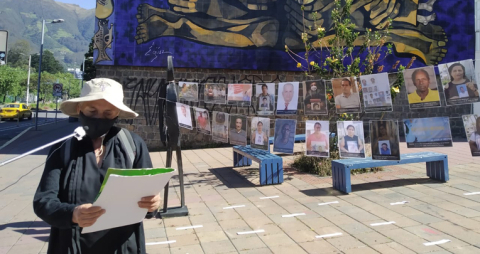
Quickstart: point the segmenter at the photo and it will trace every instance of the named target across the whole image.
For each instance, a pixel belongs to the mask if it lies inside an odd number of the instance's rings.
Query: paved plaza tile
[[[465,195],[465,193],[480,192],[480,158],[470,157],[467,143],[454,143],[454,148],[407,149],[403,143],[401,149],[403,153],[430,151],[444,153],[449,156],[450,181],[446,183],[431,180],[426,176],[425,163],[390,166],[380,172],[352,175],[352,193],[346,195],[332,188],[332,177],[321,177],[297,171],[290,166],[295,157],[281,155],[284,160],[284,183],[272,186],[259,186],[258,164],[242,168],[232,168],[232,148],[224,148],[188,150],[182,152],[185,175],[186,203],[189,209],[189,217],[144,220],[146,242],[156,244],[147,246],[147,253],[249,253],[407,253],[480,253],[480,195]],[[5,166],[0,181],[0,254],[47,253],[49,226],[34,215],[32,205],[32,199],[42,172],[45,156],[34,155]],[[168,205],[174,207],[180,204],[180,193],[178,177],[174,176],[170,184]],[[151,157],[156,168],[165,166],[166,152],[152,152]],[[296,151],[301,152],[303,145],[298,143]],[[450,240],[441,244],[433,244],[442,240]],[[0,155],[4,160],[12,155]]]

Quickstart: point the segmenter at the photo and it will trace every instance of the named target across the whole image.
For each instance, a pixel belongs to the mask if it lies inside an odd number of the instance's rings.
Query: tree
[[[87,58],[93,57],[93,46],[94,42],[93,37],[89,45],[89,49],[87,53],[85,53],[85,71],[83,79],[86,81],[88,81],[95,78],[96,76],[96,67],[93,63],[93,59],[89,59]],[[83,62],[81,66],[80,67],[82,71],[83,66]]]
[[[72,97],[79,97],[80,93],[80,83],[78,79],[75,79],[74,75],[70,73],[66,72],[67,73],[60,73],[55,75],[55,76],[59,83],[63,84],[63,94],[65,95],[65,99],[69,99]]]
[[[65,72],[65,70],[61,63],[57,60],[55,58],[52,52],[48,50],[45,50],[43,54],[42,61],[42,73],[46,72],[54,74],[58,73]],[[39,54],[35,54],[33,55],[32,56],[32,68],[34,68],[38,73],[39,59]]]
[[[30,53],[32,50],[30,43],[26,40],[18,40],[11,48],[8,53],[8,65],[9,65],[13,67],[28,68],[28,61]]]
[[[20,88],[21,88],[19,84],[21,81],[23,75],[23,71],[21,69],[17,68],[13,68],[7,65],[3,65],[1,66],[0,67],[0,92],[3,96],[3,102],[5,103],[7,93],[10,93],[11,95],[18,96],[20,92]]]

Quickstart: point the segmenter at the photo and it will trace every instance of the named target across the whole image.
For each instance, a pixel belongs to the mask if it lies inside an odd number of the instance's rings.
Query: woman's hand
[[[475,84],[473,82],[469,82],[467,83],[466,84],[467,88],[473,91],[475,91],[476,87],[475,89]]]
[[[155,211],[159,208],[160,204],[160,194],[158,194],[154,196],[143,197],[138,203],[139,207],[142,208],[148,209],[148,212],[153,212]]]
[[[82,228],[92,226],[96,221],[99,217],[105,213],[105,210],[100,207],[96,206],[92,206],[92,204],[82,204],[84,205],[77,206],[74,210],[72,217],[72,221],[77,224]]]

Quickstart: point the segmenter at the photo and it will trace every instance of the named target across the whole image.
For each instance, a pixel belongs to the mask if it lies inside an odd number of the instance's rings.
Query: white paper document
[[[114,171],[108,176],[108,180],[104,184],[103,189],[100,190],[100,194],[92,206],[101,206],[107,212],[98,218],[94,225],[82,229],[82,234],[94,232],[133,224],[141,222],[145,217],[148,210],[137,206],[142,197],[150,196],[159,194],[170,179],[176,172],[172,168],[171,172],[149,175],[150,174],[140,175],[121,175],[118,170]]]

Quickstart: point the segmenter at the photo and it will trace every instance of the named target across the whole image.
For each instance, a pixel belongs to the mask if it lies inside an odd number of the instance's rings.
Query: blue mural
[[[95,62],[100,65],[144,66],[165,67],[167,56],[173,55],[175,67],[274,70],[298,70],[295,63],[285,51],[285,45],[298,52],[302,53],[301,32],[298,28],[302,21],[300,5],[297,0],[107,0],[97,0],[95,44]],[[469,59],[473,58],[475,53],[474,18],[474,0],[354,0],[350,16],[361,34],[367,29],[375,30],[384,25],[389,17],[393,20],[391,34],[389,41],[394,47],[394,54],[386,58],[381,64],[386,65],[385,72],[399,59],[403,65],[407,64],[413,55],[418,59],[412,67]],[[310,0],[305,6],[306,15],[317,12],[323,25],[328,31],[331,26],[332,0]]]

